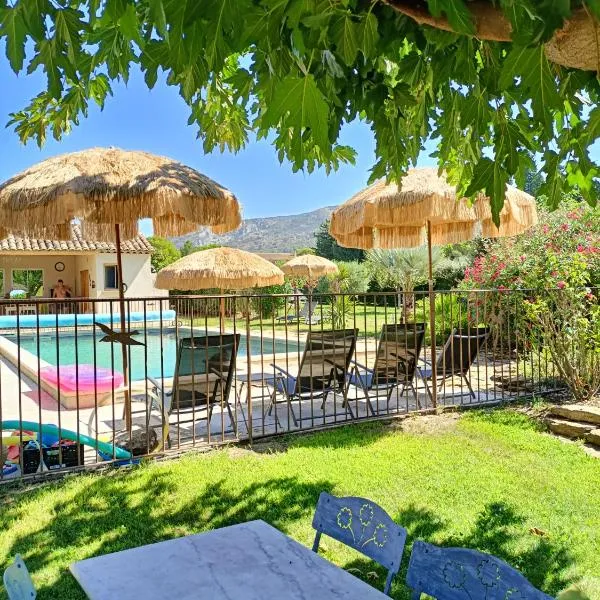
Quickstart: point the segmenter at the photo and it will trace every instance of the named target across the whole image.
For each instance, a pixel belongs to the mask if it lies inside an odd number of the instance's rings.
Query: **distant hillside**
[[[331,206],[318,209],[311,212],[295,215],[248,219],[244,221],[239,229],[228,234],[220,235],[214,235],[206,229],[172,239],[179,248],[188,240],[195,245],[203,245],[211,243],[216,243],[255,252],[292,252],[298,248],[314,246],[315,242],[313,234],[324,221],[329,217],[335,206]]]

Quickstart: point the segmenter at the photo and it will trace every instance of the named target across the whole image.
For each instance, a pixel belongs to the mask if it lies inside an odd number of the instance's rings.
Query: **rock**
[[[584,438],[594,429],[594,426],[588,423],[583,423],[558,419],[548,418],[546,422],[549,428],[553,433],[575,439]]]
[[[586,435],[586,440],[588,443],[600,446],[600,429],[594,429]]]
[[[571,404],[569,405],[555,405],[550,408],[550,414],[554,416],[576,421],[600,425],[600,407],[581,404]]]

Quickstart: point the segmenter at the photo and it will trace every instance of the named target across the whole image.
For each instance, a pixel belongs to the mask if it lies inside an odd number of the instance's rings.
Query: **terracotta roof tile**
[[[37,239],[26,237],[16,237],[12,235],[0,240],[0,253],[8,252],[31,251],[86,252],[93,251],[107,253],[116,253],[116,244],[82,239],[80,225],[72,224],[72,239],[67,241]],[[126,254],[151,254],[153,250],[152,246],[143,235],[139,234],[136,238],[121,242],[121,251]]]

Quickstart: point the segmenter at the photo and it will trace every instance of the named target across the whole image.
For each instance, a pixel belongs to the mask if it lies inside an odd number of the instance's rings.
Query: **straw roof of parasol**
[[[231,290],[282,284],[284,280],[284,273],[276,265],[257,255],[243,250],[225,247],[219,247],[196,252],[186,256],[159,271],[156,278],[155,287],[162,289],[174,289],[185,290],[217,288]]]
[[[439,176],[435,168],[416,168],[410,170],[400,183],[390,183],[380,180],[361,191],[333,212],[330,224],[330,232],[340,245],[367,249],[376,247],[389,248],[420,246],[426,242],[426,221],[431,220],[432,244],[437,245],[455,243],[470,240],[479,232],[485,237],[511,236],[521,233],[537,222],[537,211],[533,197],[511,186],[507,186],[505,205],[501,213],[500,230],[493,224],[489,199],[481,194],[472,205],[465,197],[457,201],[455,189],[443,175]]]
[[[295,257],[287,262],[282,266],[282,270],[285,274],[300,277],[305,277],[311,280],[319,278],[325,275],[336,273],[338,272],[338,268],[336,264],[329,260],[319,256],[307,254]]]
[[[0,185],[0,222],[4,229],[52,239],[68,239],[70,232],[69,222],[74,219],[82,219],[85,235],[100,241],[114,240],[114,224],[120,224],[123,239],[136,237],[138,219],[152,218],[155,236],[174,236],[192,232],[203,226],[208,226],[216,233],[223,233],[237,228],[241,222],[240,205],[232,193],[201,173],[174,160],[140,151],[127,151],[115,148],[96,148],[47,159],[20,173]]]

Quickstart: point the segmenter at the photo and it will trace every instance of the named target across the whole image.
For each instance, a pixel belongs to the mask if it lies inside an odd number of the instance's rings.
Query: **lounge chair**
[[[27,568],[21,556],[17,554],[15,557],[14,562],[10,564],[4,572],[3,579],[5,589],[9,600],[34,600],[37,596],[36,591]]]
[[[235,370],[237,351],[240,339],[240,334],[211,335],[180,339],[178,345],[172,391],[164,394],[163,386],[155,379],[148,378],[152,385],[148,395],[156,406],[164,402],[163,412],[170,414],[174,412],[186,415],[195,415],[198,406],[207,408],[209,428],[215,404],[227,408],[234,432],[237,436],[237,423],[232,412],[229,397]],[[193,419],[188,421],[179,421],[179,423],[192,422]]]
[[[298,426],[298,422],[292,406],[292,401],[310,398],[322,398],[322,409],[324,410],[326,400],[329,393],[339,391],[345,396],[343,406],[351,413],[347,400],[348,381],[346,377],[351,358],[354,352],[358,333],[358,329],[342,329],[325,331],[312,331],[308,333],[303,354],[299,365],[298,374],[294,376],[278,365],[271,365],[276,372],[275,377],[264,379],[268,387],[272,389],[271,398],[267,413],[270,415],[276,403],[276,397],[278,393],[282,393],[287,401],[294,424]]]
[[[517,598],[525,600],[551,600],[551,597],[538,590],[518,571],[503,561],[492,555],[465,548],[442,548],[417,540],[413,545],[406,580],[409,587],[413,590],[411,599],[419,600],[422,593],[438,600],[457,600],[465,598],[492,600],[505,600],[509,598]]]
[[[410,323],[408,324],[383,324],[378,342],[375,360],[372,370],[352,359],[349,377],[349,383],[360,388],[364,393],[367,405],[373,415],[377,414],[371,402],[371,393],[377,396],[380,391],[386,391],[387,399],[386,409],[388,409],[394,389],[399,389],[399,395],[403,394],[407,388],[412,390],[418,407],[419,403],[417,391],[414,385],[415,374],[425,334],[426,323]]]
[[[320,305],[317,300],[310,300],[304,296],[304,302],[296,314],[289,314],[277,317],[277,321],[283,321],[287,323],[293,323],[303,321],[307,324],[316,324],[320,322],[320,315],[316,314]]]
[[[446,380],[456,376],[464,380],[472,397],[476,399],[468,374],[470,369],[482,348],[485,344],[490,334],[488,329],[478,328],[459,333],[456,329],[451,333],[436,360],[436,381],[433,383],[433,374],[430,361],[424,360],[417,366],[417,376],[424,381],[429,397],[433,398],[429,384],[439,385],[438,394],[442,389]]]
[[[313,548],[313,552],[318,552],[321,535],[325,534],[360,552],[388,569],[388,574],[384,588],[384,594],[389,595],[392,580],[398,572],[401,562],[407,535],[407,530],[395,523],[383,509],[374,502],[360,497],[337,497],[322,491],[319,498],[312,525],[316,532]]]

